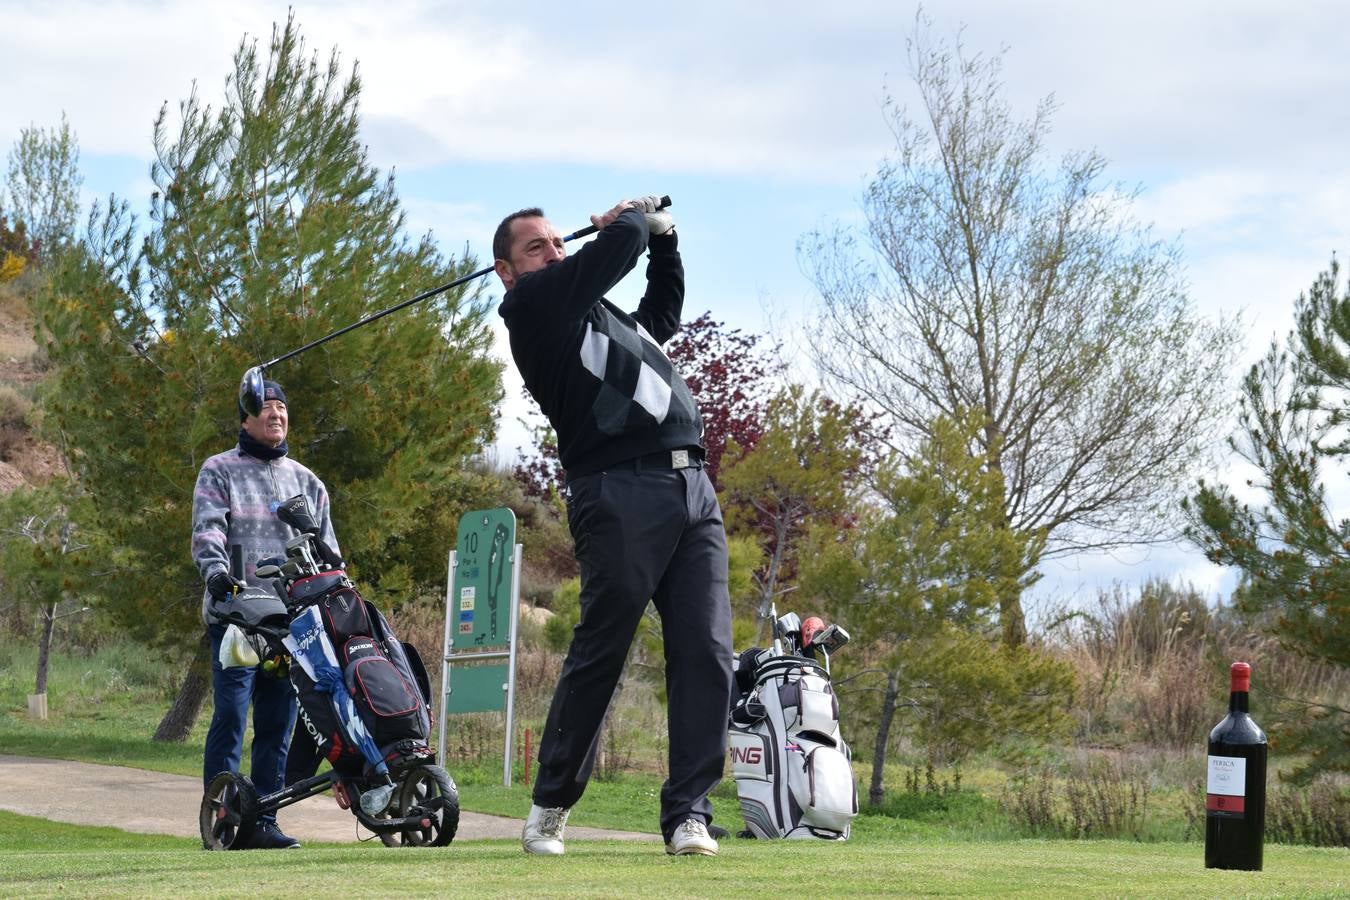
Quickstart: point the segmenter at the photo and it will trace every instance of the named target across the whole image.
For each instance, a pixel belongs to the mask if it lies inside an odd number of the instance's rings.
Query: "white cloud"
[[[1257,170],[1215,170],[1199,172],[1192,176],[1148,188],[1138,199],[1136,209],[1142,219],[1153,223],[1165,233],[1188,232],[1219,227],[1229,228],[1235,220],[1247,220],[1255,213],[1279,190],[1270,174]]]
[[[686,42],[657,53],[624,39],[641,21],[597,19],[610,29],[579,26],[564,34],[528,27],[530,4],[512,7],[511,14],[480,19],[471,6],[447,9],[434,3],[297,4],[296,16],[309,49],[324,57],[336,46],[346,67],[359,60],[365,112],[389,164],[414,165],[452,160],[538,160],[650,165],[680,171],[813,171],[847,157],[849,178],[869,159],[839,114],[853,107],[829,102],[838,79],[827,58],[766,58],[760,33],[757,57],[701,55],[707,27],[739,26],[733,16],[721,14],[648,39]],[[272,23],[286,19],[286,5],[262,0],[186,5],[124,2],[111,4],[57,3],[25,5],[9,11],[0,49],[7,71],[22,73],[28,89],[11,95],[0,138],[7,145],[29,121],[44,125],[66,108],[86,152],[148,156],[151,123],[161,103],[186,96],[194,78],[204,99],[218,105],[233,53],[244,33],[259,37],[264,51]],[[876,91],[875,72],[856,88]],[[649,9],[635,19],[658,19]],[[681,18],[664,9],[658,18]]]
[[[310,49],[325,55],[335,46],[348,66],[359,59],[365,116],[384,165],[412,166],[463,159],[591,162],[684,171],[746,172],[850,183],[888,148],[879,103],[884,82],[906,95],[905,33],[912,27],[911,8],[879,3],[779,3],[769,12],[757,5],[697,2],[614,11],[608,4],[523,2],[489,9],[475,3],[296,2],[296,16]],[[1131,173],[1155,167],[1339,167],[1345,122],[1331,113],[1350,86],[1350,71],[1325,33],[1327,4],[1272,7],[1262,3],[1143,3],[1120,7],[1059,2],[1017,4],[960,0],[932,8],[939,37],[966,23],[966,44],[985,53],[1006,43],[1008,92],[1022,110],[1051,91],[1063,102],[1054,124],[1056,147],[1098,146]],[[148,155],[150,124],[161,102],[177,103],[195,78],[204,97],[218,103],[232,54],[245,32],[267,42],[272,23],[286,20],[287,4],[273,0],[181,4],[124,0],[108,3],[8,3],[0,54],[9,84],[22,74],[25,90],[10,93],[0,138],[7,145],[27,122],[45,123],[66,108],[87,152]]]

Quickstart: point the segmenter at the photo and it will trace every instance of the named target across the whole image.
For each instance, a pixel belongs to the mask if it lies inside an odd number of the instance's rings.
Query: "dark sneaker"
[[[283,833],[275,822],[260,823],[250,843],[250,849],[297,849],[302,846],[298,840]]]
[[[708,824],[707,830],[710,837],[716,840],[726,839],[730,837],[730,833],[727,829],[715,824]]]

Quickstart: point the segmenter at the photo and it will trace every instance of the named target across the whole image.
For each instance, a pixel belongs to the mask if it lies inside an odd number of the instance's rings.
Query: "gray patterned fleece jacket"
[[[243,577],[251,584],[264,587],[271,586],[254,576],[259,560],[284,555],[286,542],[299,533],[276,517],[275,510],[281,502],[300,493],[305,495],[320,527],[319,537],[336,552],[340,553],[330,519],[329,498],[325,485],[309,468],[287,457],[264,461],[236,448],[210,457],[202,466],[196,484],[193,501],[192,555],[204,582],[217,571],[230,571],[232,552],[239,554],[244,566]],[[210,595],[203,593],[203,621],[210,625],[205,613]]]

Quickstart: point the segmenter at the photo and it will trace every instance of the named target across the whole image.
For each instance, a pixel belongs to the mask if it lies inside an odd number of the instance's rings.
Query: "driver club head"
[[[851,639],[849,633],[843,628],[836,624],[830,624],[816,636],[812,646],[822,649],[829,654],[834,654]]]
[[[239,387],[238,402],[240,411],[250,416],[257,416],[261,414],[264,402],[264,375],[262,366],[254,366],[245,371],[241,379]]]

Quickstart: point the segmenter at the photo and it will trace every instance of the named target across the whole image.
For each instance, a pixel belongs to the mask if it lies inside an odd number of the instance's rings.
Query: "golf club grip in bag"
[[[737,683],[753,685],[731,711],[729,730],[731,767],[748,835],[758,838],[846,840],[859,809],[856,785],[851,768],[851,752],[840,733],[838,703],[826,670],[808,658],[763,651],[746,651],[738,661]]]

